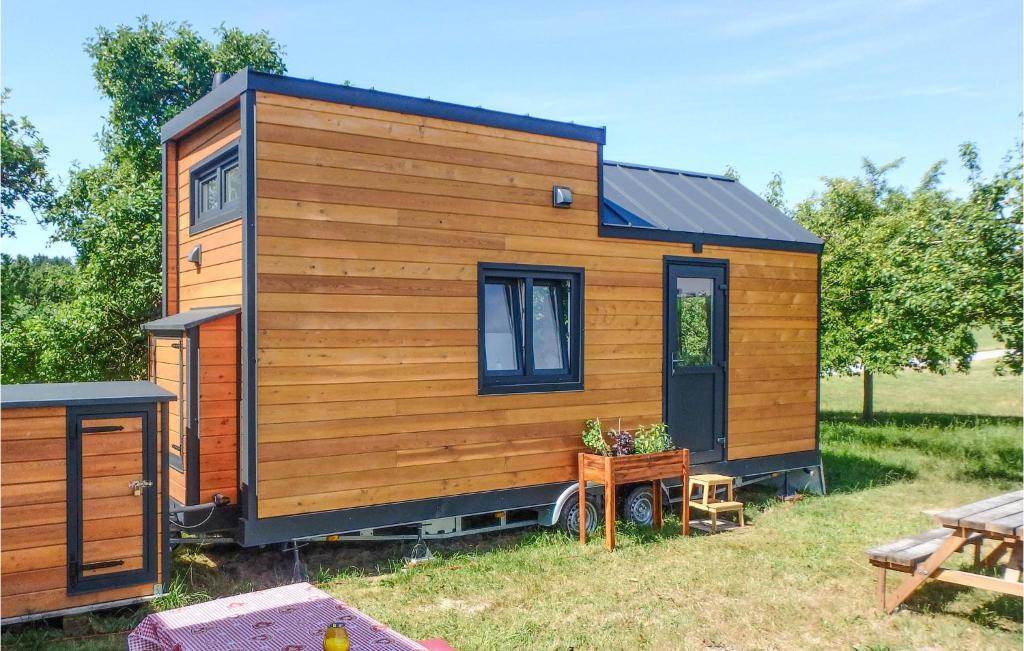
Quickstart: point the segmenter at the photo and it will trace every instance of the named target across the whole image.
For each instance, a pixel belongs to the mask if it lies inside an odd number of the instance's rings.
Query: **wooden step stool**
[[[741,527],[745,526],[743,503],[734,500],[733,487],[734,477],[715,474],[690,475],[688,497],[691,509],[697,509],[710,514],[712,532],[716,532],[718,513],[736,512],[738,516],[738,525]],[[727,497],[725,501],[717,499],[717,489],[725,486]],[[694,499],[694,490],[699,487],[702,489],[700,499]]]

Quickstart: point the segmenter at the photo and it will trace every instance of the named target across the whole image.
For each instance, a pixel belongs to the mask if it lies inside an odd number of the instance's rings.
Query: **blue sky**
[[[158,20],[189,21],[205,36],[221,22],[248,30],[265,29],[285,45],[289,74],[496,109],[608,127],[607,159],[714,172],[732,164],[749,187],[760,193],[774,170],[783,174],[787,199],[793,203],[821,187],[820,177],[858,174],[862,156],[882,162],[904,155],[906,162],[894,180],[911,185],[935,159],[955,159],[958,143],[975,140],[990,171],[1020,135],[1022,103],[1021,1],[991,0],[976,3],[918,0],[782,2],[431,2],[192,2],[157,3],[93,1],[5,0],[2,18],[2,84],[13,89],[10,112],[30,116],[51,149],[50,169],[62,178],[74,160],[86,166],[100,158],[95,139],[107,107],[95,89],[82,43],[99,27],[133,22],[143,12]],[[47,234],[31,223],[0,245],[9,253],[71,253],[67,245],[46,245]],[[948,187],[962,191],[962,173],[950,166]]]

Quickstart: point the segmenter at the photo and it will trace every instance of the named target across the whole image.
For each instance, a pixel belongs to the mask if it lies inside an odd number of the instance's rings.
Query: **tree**
[[[766,186],[763,196],[766,202],[787,215],[791,214],[791,211],[786,204],[783,188],[783,180],[781,172],[775,171]]]
[[[6,107],[11,91],[5,88],[0,96],[0,237],[14,237],[16,226],[25,223],[23,219],[13,212],[18,202],[23,200],[35,212],[45,209],[53,192],[53,186],[46,169],[46,159],[49,152],[33,125],[27,117],[13,118],[8,114]]]
[[[847,374],[862,371],[864,379],[864,419],[873,418],[872,379],[876,373],[893,373],[908,366],[944,373],[950,370],[967,371],[976,346],[972,331],[982,325],[992,325],[1009,340],[1014,318],[1020,325],[1020,217],[1019,200],[1014,214],[1013,196],[1019,197],[1019,176],[1016,181],[1010,165],[993,180],[982,183],[979,175],[968,199],[956,199],[940,187],[943,162],[933,165],[913,192],[890,186],[886,177],[901,161],[879,166],[865,160],[863,178],[825,178],[826,190],[797,206],[795,218],[826,241],[822,261],[822,370],[828,373]],[[1019,360],[1019,335],[1015,346]]]
[[[208,92],[214,71],[233,73],[246,66],[265,72],[285,72],[281,46],[265,32],[250,34],[223,26],[215,30],[215,40],[204,39],[187,24],[153,22],[143,16],[136,26],[101,27],[84,48],[93,60],[93,71],[99,90],[111,105],[99,138],[104,160],[93,167],[72,169],[67,186],[48,209],[42,221],[55,228],[56,238],[70,242],[78,252],[74,297],[52,308],[47,319],[26,320],[21,328],[5,328],[2,341],[5,358],[4,378],[6,382],[94,380],[144,376],[146,339],[140,325],[159,315],[161,288],[161,184],[159,126]],[[8,373],[7,363],[15,353],[38,360],[37,365]]]

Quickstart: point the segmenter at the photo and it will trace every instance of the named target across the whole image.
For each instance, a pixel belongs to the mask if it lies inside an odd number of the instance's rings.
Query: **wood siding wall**
[[[150,380],[162,388],[176,395],[178,399],[169,403],[168,409],[169,413],[169,443],[176,455],[180,453],[183,468],[187,452],[187,440],[184,435],[185,425],[182,414],[187,418],[187,339],[183,337],[152,337],[150,341],[151,367]],[[169,497],[181,504],[186,504],[187,500],[185,472],[172,467],[169,470]],[[174,448],[180,443],[180,451]]]
[[[597,145],[556,138],[258,92],[256,111],[257,196],[258,514],[267,517],[572,480],[582,421],[595,416],[628,427],[662,420],[662,255],[694,256],[691,246],[597,237]],[[816,357],[816,256],[705,246],[703,256],[731,260],[729,459],[815,449]],[[477,396],[477,263],[481,261],[585,267],[585,392],[524,395]],[[551,185],[572,186],[576,201],[571,209],[551,208]]]
[[[241,238],[242,230],[241,221],[233,221],[193,236],[189,236],[190,196],[189,169],[226,146],[238,141],[240,134],[240,113],[234,109],[178,140],[169,144],[166,177],[168,216],[167,241],[168,315],[199,307],[241,304]],[[202,244],[202,264],[199,269],[185,259],[196,244]]]
[[[239,415],[238,388],[239,351],[238,340],[238,316],[232,315],[203,324],[199,328],[199,362],[200,384],[199,388],[200,474],[199,503],[209,502],[217,492],[229,498],[232,504],[237,504]]]
[[[0,560],[2,564],[0,614],[4,618],[150,595],[154,592],[152,583],[77,595],[67,595],[67,464],[66,411],[64,407],[5,409],[0,412],[0,454],[3,461],[0,481]],[[139,478],[137,473],[130,476],[118,474],[118,450],[104,450],[110,462],[93,468],[95,474],[85,482],[83,497],[94,505],[106,498],[124,494],[128,481]],[[136,520],[119,517],[121,513],[111,513],[111,518],[89,521],[87,528],[88,545],[111,546],[135,532]],[[158,537],[162,529],[162,510],[158,499]],[[161,558],[158,544],[157,565],[160,583]],[[125,453],[139,455],[141,448]],[[158,469],[157,486],[161,483]]]

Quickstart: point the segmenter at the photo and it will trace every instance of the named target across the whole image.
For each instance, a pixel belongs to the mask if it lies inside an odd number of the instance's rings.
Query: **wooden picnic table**
[[[933,530],[913,538],[877,548],[869,552],[873,562],[881,570],[880,593],[884,609],[888,612],[894,611],[928,579],[1024,597],[1024,586],[1021,582],[1022,554],[1024,531],[1024,491],[1015,491],[935,514],[935,518],[944,529]],[[975,545],[975,569],[988,568],[1001,565],[1004,569],[1001,577],[985,575],[940,567],[950,556],[968,545]],[[909,572],[910,576],[890,595],[885,594],[884,572],[888,569]],[[987,540],[996,544],[986,555],[981,555],[982,545]]]

